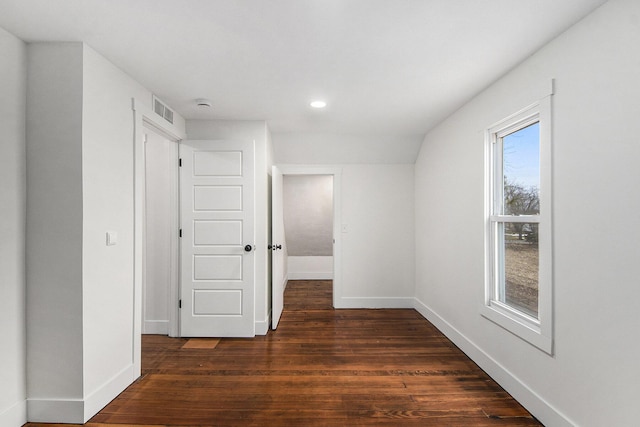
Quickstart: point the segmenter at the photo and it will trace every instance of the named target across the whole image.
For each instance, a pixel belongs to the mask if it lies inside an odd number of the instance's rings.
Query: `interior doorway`
[[[283,174],[283,217],[287,259],[286,263],[288,280],[333,280],[333,175],[295,175]]]
[[[178,232],[179,228],[178,207],[178,143],[150,127],[144,126],[144,169],[145,173],[144,222],[143,278],[142,287],[142,333],[178,336],[178,320],[175,301],[177,300],[178,280]]]
[[[284,290],[287,280],[306,279],[331,280],[333,306],[339,309],[341,297],[341,237],[340,233],[341,215],[341,169],[329,167],[293,165],[278,165],[273,167],[272,180],[272,238],[271,247],[273,251],[272,264],[272,329],[276,329],[284,303]],[[285,202],[287,213],[287,227],[292,236],[285,236]],[[285,177],[288,183],[285,191]],[[284,192],[287,191],[286,202]]]

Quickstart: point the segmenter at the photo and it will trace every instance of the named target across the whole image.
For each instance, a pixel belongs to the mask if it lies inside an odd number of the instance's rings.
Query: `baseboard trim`
[[[333,280],[333,272],[329,271],[330,272],[289,272],[289,280]]]
[[[531,389],[523,382],[449,323],[420,300],[415,298],[415,309],[438,329],[499,384],[540,421],[545,425],[552,425],[558,427],[573,427],[575,424],[557,410]]]
[[[27,421],[27,400],[17,402],[0,413],[0,426],[17,427],[24,425]]]
[[[84,401],[81,399],[27,399],[27,414],[28,422],[59,423],[84,424]]]
[[[27,399],[27,420],[31,422],[83,424],[96,414],[135,380],[133,365],[129,365],[124,369],[96,390],[83,399]]]
[[[255,324],[255,334],[258,335],[267,335],[271,322],[271,312],[270,312],[266,319],[262,321],[256,321]]]
[[[85,397],[84,414],[84,423],[96,414],[123,391],[125,389],[137,379],[137,377],[134,373],[134,366],[133,364],[126,367],[96,390]]]
[[[143,334],[150,334],[169,335],[169,320],[145,320],[143,327]]]
[[[409,297],[342,297],[337,300],[337,306],[334,308],[348,308],[383,309],[406,308],[414,308],[414,299]]]

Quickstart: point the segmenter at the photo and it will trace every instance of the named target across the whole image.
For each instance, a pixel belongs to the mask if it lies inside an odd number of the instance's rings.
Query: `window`
[[[551,212],[551,167],[550,96],[489,128],[486,133],[486,265],[485,296],[482,308],[482,315],[548,353],[552,354],[552,325]]]

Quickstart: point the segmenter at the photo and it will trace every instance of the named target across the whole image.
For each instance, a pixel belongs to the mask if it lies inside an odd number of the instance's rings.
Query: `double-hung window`
[[[551,96],[491,126],[486,133],[486,244],[485,255],[486,263],[485,296],[481,312],[484,316],[547,353],[552,354],[552,262],[551,187]]]

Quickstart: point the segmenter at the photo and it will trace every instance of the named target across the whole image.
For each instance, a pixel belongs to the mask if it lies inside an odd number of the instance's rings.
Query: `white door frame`
[[[177,302],[179,298],[179,260],[180,254],[179,249],[180,245],[179,236],[180,222],[179,211],[179,178],[178,163],[179,159],[178,150],[179,141],[165,132],[143,121],[143,125],[145,133],[153,133],[168,141],[173,145],[171,149],[171,158],[173,166],[173,175],[170,184],[169,192],[170,204],[172,208],[169,217],[171,231],[169,243],[170,244],[169,279],[169,287],[167,295],[168,324],[167,333],[170,337],[179,337],[179,310]],[[144,317],[146,309],[145,292],[147,289],[147,276],[146,278],[147,264],[146,237],[143,246],[143,267],[142,296],[143,334],[146,319]],[[147,194],[146,169],[145,172],[145,203],[143,215],[145,234],[147,229],[147,219],[146,210]],[[147,166],[146,150],[149,142],[145,141],[145,170]]]
[[[176,142],[187,138],[186,134],[180,129],[166,121],[155,113],[147,105],[132,98],[132,107],[134,118],[134,136],[133,140],[134,160],[134,240],[133,249],[134,257],[133,292],[134,296],[133,341],[133,350],[132,361],[134,369],[134,375],[141,376],[141,342],[142,320],[142,286],[144,278],[144,242],[145,214],[144,210],[145,200],[145,159],[144,138],[145,126]],[[173,327],[177,328],[178,313],[176,306],[175,313],[170,310],[170,332]],[[176,288],[175,295],[170,295],[169,299],[178,300]]]
[[[282,164],[275,164],[283,175],[329,175],[333,176],[333,236],[334,240],[333,253],[333,308],[340,308],[342,296],[342,250],[341,227],[342,222],[341,215],[341,179],[342,169],[334,166],[316,165]]]

